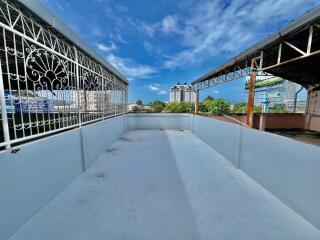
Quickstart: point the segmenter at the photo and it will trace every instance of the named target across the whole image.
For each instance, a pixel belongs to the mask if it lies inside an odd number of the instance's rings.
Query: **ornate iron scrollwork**
[[[28,54],[25,65],[26,70],[27,78],[33,82],[36,90],[48,90],[52,92],[55,90],[65,90],[68,86],[68,70],[66,62],[59,58],[59,57],[44,49],[39,48],[35,48],[35,46],[31,46],[31,48],[27,48],[26,50]]]
[[[85,91],[86,90],[91,91],[99,90],[98,88],[100,85],[99,80],[97,75],[88,71],[84,74],[83,78],[84,86]]]

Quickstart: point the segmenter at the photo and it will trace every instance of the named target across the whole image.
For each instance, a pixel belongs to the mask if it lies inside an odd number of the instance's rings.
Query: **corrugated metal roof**
[[[192,82],[193,85],[209,79],[220,73],[226,69],[242,62],[244,62],[249,58],[253,56],[258,55],[261,50],[274,44],[278,42],[281,37],[288,36],[292,35],[300,31],[311,23],[320,19],[320,5],[315,8],[309,11],[305,14],[296,20],[292,22],[282,29],[270,35],[234,57],[230,60],[206,74],[196,80]]]

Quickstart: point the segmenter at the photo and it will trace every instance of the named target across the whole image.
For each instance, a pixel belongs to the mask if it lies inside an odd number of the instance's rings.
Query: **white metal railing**
[[[62,36],[54,32],[46,25],[41,23],[28,13],[14,5],[14,1],[0,0],[0,92],[1,114],[1,126],[0,147],[10,148],[12,144],[18,143],[29,139],[80,126],[89,123],[97,121],[126,112],[127,106],[127,84],[75,46]]]

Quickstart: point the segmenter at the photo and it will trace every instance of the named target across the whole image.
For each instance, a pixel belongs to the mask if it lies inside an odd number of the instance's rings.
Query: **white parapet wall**
[[[183,114],[171,113],[131,113],[133,114],[128,114],[128,130],[136,130],[159,129],[190,129],[190,127],[191,115],[182,113]]]
[[[315,226],[320,229],[320,189],[318,185],[320,181],[320,148],[315,146],[295,141],[284,137],[247,128],[241,126],[191,114],[133,114],[123,115],[71,130],[19,146],[17,153],[10,150],[0,152],[0,239],[7,239],[31,218],[75,178],[88,168],[97,157],[107,150],[110,145],[119,138],[128,130],[151,129],[185,129],[190,131],[217,151],[235,166],[240,169],[259,183]]]
[[[228,160],[232,162],[234,166],[240,169],[272,193],[306,219],[320,230],[320,189],[319,185],[320,181],[320,147],[296,141],[282,136],[243,127],[239,125],[191,114],[162,114],[129,114],[128,120],[129,130],[144,129],[186,129],[192,131],[197,137],[201,139],[213,148]]]
[[[320,189],[319,185],[320,181],[320,147],[300,142],[281,136],[244,127],[241,126],[199,116],[193,116],[193,133],[212,147],[221,154],[228,160],[268,190],[306,219],[320,230]]]
[[[10,150],[0,152],[0,239],[7,239],[32,217],[84,170],[115,141],[125,133],[126,129],[126,115],[119,116],[68,131],[25,144],[16,148],[17,152]]]

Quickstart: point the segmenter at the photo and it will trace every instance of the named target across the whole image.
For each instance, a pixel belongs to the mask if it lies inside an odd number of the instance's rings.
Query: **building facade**
[[[196,102],[196,92],[192,86],[187,84],[188,83],[180,84],[178,81],[178,83],[170,88],[170,102],[185,102],[192,103]]]
[[[274,109],[283,108],[290,112],[293,110],[294,101],[296,90],[296,84],[290,81],[283,79],[279,77],[271,76],[257,76],[256,84],[255,89],[255,105],[263,105],[263,111],[268,113],[269,108]],[[299,105],[299,110],[302,111],[302,106],[304,102],[300,100]],[[246,81],[245,89],[248,90],[248,86],[249,78],[247,78]]]

